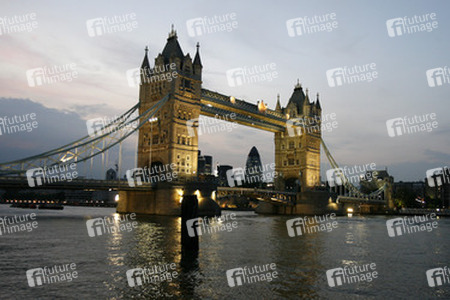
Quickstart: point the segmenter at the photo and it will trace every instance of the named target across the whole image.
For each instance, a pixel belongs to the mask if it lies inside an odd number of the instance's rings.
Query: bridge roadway
[[[217,187],[217,193],[216,198],[220,198],[229,195],[237,195],[235,194],[244,195],[260,195],[260,197],[256,197],[257,200],[275,203],[291,205],[295,205],[297,193],[293,192],[286,192],[267,189],[248,188],[234,187]]]
[[[384,199],[377,199],[361,198],[345,196],[338,196],[337,198],[337,202],[340,203],[355,203],[374,204],[387,204],[387,201]]]
[[[151,190],[154,184],[149,183],[145,183],[131,187],[126,180],[102,180],[77,178],[70,181],[59,181],[52,183],[47,183],[33,187],[29,187],[26,176],[11,176],[7,177],[0,177],[0,188],[33,189],[80,190],[96,190],[147,191]],[[227,195],[257,195],[256,199],[262,201],[290,205],[295,205],[296,201],[297,193],[293,192],[278,191],[265,189],[234,187],[217,187],[217,198],[223,197]],[[337,201],[341,203],[386,204],[386,200],[361,198],[344,196],[338,196]],[[183,183],[170,183],[172,184],[163,183],[162,187],[183,188]]]
[[[29,186],[26,176],[11,176],[7,177],[0,177],[0,188],[9,188],[32,189],[56,189],[79,190],[91,189],[94,190],[138,190],[142,191],[152,189],[152,183],[143,183],[142,185],[138,185],[134,187],[129,187],[128,181],[124,180],[104,180],[88,179],[78,178],[71,181],[59,181],[52,183],[46,183],[32,187]]]
[[[286,128],[286,123],[287,119],[280,113],[268,108],[263,112],[259,112],[258,105],[234,98],[234,104],[231,100],[230,97],[222,94],[205,89],[202,89],[201,102],[201,114],[210,117],[216,117],[243,125],[260,129],[272,132],[284,132]],[[235,118],[231,120],[230,116],[231,112],[235,114]]]
[[[118,190],[141,191],[146,191],[151,190],[154,184],[150,183],[145,183],[131,187],[126,180],[103,180],[91,179],[77,178],[70,181],[59,181],[52,183],[45,183],[34,187],[30,187],[26,176],[10,176],[8,177],[0,177],[0,188],[37,189],[51,189],[74,190],[83,190],[87,189],[94,190]],[[228,194],[257,194],[265,196],[271,196],[272,199],[275,198],[277,202],[292,202],[292,199],[295,199],[296,193],[261,189],[247,188],[241,188],[217,187],[218,194],[225,192]],[[183,188],[183,183],[159,183],[159,187],[163,187]]]

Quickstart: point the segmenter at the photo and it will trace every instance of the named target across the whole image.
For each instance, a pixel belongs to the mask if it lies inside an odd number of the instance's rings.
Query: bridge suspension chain
[[[139,103],[135,105],[125,113],[118,117],[108,124],[104,124],[96,131],[94,135],[87,135],[75,141],[65,145],[40,154],[17,160],[0,164],[0,175],[19,175],[31,168],[60,166],[64,166],[73,163],[83,162],[103,153],[124,140],[140,129],[150,118],[153,118],[170,97],[167,94],[165,97],[154,104],[139,116],[133,118],[133,115],[139,107]],[[137,121],[137,126],[133,128]]]
[[[338,172],[338,174],[344,184],[345,188],[359,196],[366,197],[371,197],[380,195],[381,193],[385,191],[387,187],[386,183],[375,191],[369,194],[365,194],[361,192],[358,188],[351,183],[343,172]],[[321,139],[321,143],[323,147],[325,153],[333,169],[340,169],[339,166],[331,154],[322,137]]]

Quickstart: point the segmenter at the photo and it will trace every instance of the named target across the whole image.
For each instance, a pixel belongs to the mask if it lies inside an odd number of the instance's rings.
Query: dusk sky
[[[123,1],[119,2],[103,1],[2,1],[0,47],[0,118],[35,113],[38,126],[30,132],[0,135],[0,161],[4,162],[40,153],[75,140],[87,134],[85,121],[92,118],[119,115],[138,102],[139,88],[129,86],[126,71],[141,66],[145,45],[149,48],[150,63],[163,50],[172,23],[178,34],[178,40],[185,54],[195,55],[195,45],[199,41],[203,70],[203,87],[253,103],[262,100],[273,110],[279,93],[281,106],[286,106],[298,78],[313,100],[319,91],[323,114],[336,114],[337,128],[322,134],[337,163],[348,166],[375,163],[378,169],[388,168],[389,173],[398,181],[423,180],[427,169],[448,166],[450,159],[449,74],[441,76],[440,69],[448,71],[450,60],[450,3],[446,1],[282,1],[275,2],[245,1],[196,1]],[[203,154],[214,156],[214,163],[243,167],[251,146],[257,146],[264,164],[274,161],[273,133],[240,126],[230,132],[200,136],[199,147]],[[386,122],[398,118],[421,116],[435,113],[437,126],[429,131],[390,136]],[[230,86],[226,74],[229,69],[275,64],[276,79]],[[26,71],[33,69],[71,64],[78,75],[73,80],[30,86]],[[126,31],[90,36],[88,25],[91,19],[126,15],[136,28]],[[188,30],[191,19],[235,16],[223,22],[236,22],[232,30],[192,36]],[[352,83],[344,80],[331,82],[327,70],[357,66],[361,69],[371,64],[378,78]],[[288,20],[306,17],[312,23],[316,15],[324,19],[335,24],[331,31],[310,32]],[[409,32],[390,19],[403,18],[419,21],[418,28],[431,28],[418,32]],[[36,24],[30,31],[7,32],[5,20]],[[133,167],[136,138],[127,143],[124,168]],[[322,181],[330,164],[322,151]]]

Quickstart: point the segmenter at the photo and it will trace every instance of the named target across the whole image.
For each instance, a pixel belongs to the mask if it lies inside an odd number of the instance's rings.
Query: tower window
[[[295,147],[295,146],[294,142],[289,142],[289,149],[294,149]]]
[[[191,89],[191,81],[186,79],[184,79],[183,82],[183,87],[187,89]]]

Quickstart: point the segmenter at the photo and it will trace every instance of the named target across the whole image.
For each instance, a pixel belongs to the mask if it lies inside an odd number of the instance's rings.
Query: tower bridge
[[[231,95],[227,95],[202,88],[202,72],[203,68],[198,43],[194,59],[182,51],[176,32],[172,28],[163,51],[157,55],[152,68],[149,60],[147,47],[140,70],[139,103],[111,123],[102,125],[95,133],[53,150],[27,158],[7,163],[0,164],[0,184],[13,185],[18,183],[18,179],[5,178],[12,175],[22,176],[32,168],[38,171],[32,176],[39,176],[39,168],[50,166],[91,161],[97,155],[107,159],[108,150],[121,143],[133,133],[138,131],[137,166],[130,174],[138,179],[144,174],[138,170],[164,165],[172,165],[177,176],[172,183],[144,184],[137,184],[135,188],[126,187],[122,184],[115,185],[119,191],[120,198],[117,210],[124,213],[132,212],[146,214],[180,215],[180,200],[184,195],[198,192],[205,201],[213,202],[212,193],[216,191],[225,192],[223,188],[212,187],[200,183],[196,185],[197,177],[198,129],[200,116],[217,117],[230,121],[226,118],[233,114],[233,121],[243,125],[274,133],[275,153],[275,170],[277,174],[274,191],[256,191],[261,195],[261,199],[270,205],[283,203],[285,207],[290,207],[289,211],[272,208],[267,211],[274,213],[315,213],[336,210],[337,205],[331,201],[328,193],[312,191],[320,186],[320,150],[322,144],[332,165],[337,165],[322,140],[321,119],[322,110],[318,96],[314,102],[309,99],[308,90],[304,90],[300,83],[296,84],[286,106],[282,107],[278,96],[275,109],[268,108],[262,101],[254,104]],[[82,185],[102,189],[110,183],[75,180],[65,186],[77,187]],[[300,118],[316,125],[315,130],[305,130],[304,126],[295,122]],[[138,121],[139,125],[131,131],[114,130]],[[164,70],[170,65],[168,72],[175,76],[163,76],[155,71]],[[287,190],[296,190],[296,194],[286,193]],[[131,117],[138,111],[139,117]],[[120,171],[121,156],[119,157],[119,175]]]

